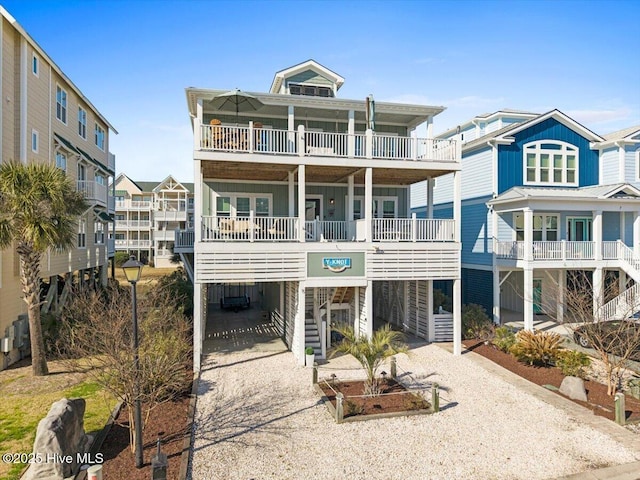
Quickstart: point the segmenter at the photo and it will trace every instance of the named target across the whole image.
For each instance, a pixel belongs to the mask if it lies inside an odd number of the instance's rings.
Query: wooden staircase
[[[355,291],[355,287],[337,287],[334,292],[332,296],[332,303],[342,304],[346,303],[350,303],[354,296]]]

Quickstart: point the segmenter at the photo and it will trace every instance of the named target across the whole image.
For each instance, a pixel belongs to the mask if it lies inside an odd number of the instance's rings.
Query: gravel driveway
[[[400,369],[426,381],[436,381],[447,390],[443,395],[452,405],[437,414],[377,420],[336,425],[310,385],[311,370],[296,366],[291,352],[251,350],[231,353],[214,353],[205,358],[198,393],[191,473],[193,479],[297,479],[311,478],[368,480],[477,479],[546,479],[640,459],[640,454],[628,449],[605,434],[580,423],[563,412],[520,390],[485,370],[466,355],[454,357],[434,344],[414,348],[410,357],[402,355],[397,359]],[[350,356],[330,361],[330,368],[355,368],[358,364]],[[353,376],[356,370],[349,370],[337,376]],[[333,371],[325,370],[320,376],[327,376]]]

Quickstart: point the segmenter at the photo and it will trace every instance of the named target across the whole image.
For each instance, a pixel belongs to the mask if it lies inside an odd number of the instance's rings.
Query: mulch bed
[[[538,367],[519,362],[513,355],[503,352],[491,344],[485,345],[483,341],[475,340],[464,340],[463,343],[469,350],[479,354],[491,360],[506,369],[538,385],[552,385],[559,388],[564,376],[557,367]],[[595,414],[613,420],[615,419],[614,404],[614,397],[607,395],[607,386],[591,380],[585,380],[585,388],[587,392],[588,403],[574,400],[574,402],[592,410]],[[627,422],[632,423],[640,422],[640,400],[625,394],[625,405]]]
[[[404,386],[392,379],[381,381],[382,395],[362,397],[365,381],[346,381],[332,383],[331,388],[324,382],[319,382],[318,385],[335,408],[336,402],[336,392],[341,392],[344,396],[344,418],[366,415],[401,412],[419,410],[426,410],[430,408],[430,404],[417,392],[408,391]]]
[[[123,407],[99,451],[104,455],[103,472],[103,478],[107,479],[148,480],[152,477],[151,462],[157,451],[157,438],[162,437],[161,449],[168,457],[167,479],[178,479],[185,436],[190,435],[188,420],[189,395],[175,401],[167,402],[159,405],[153,409],[144,427],[143,438],[143,454],[144,466],[139,469],[135,468],[135,457],[129,446],[128,413],[127,407]],[[143,405],[143,419],[145,414],[145,409]]]

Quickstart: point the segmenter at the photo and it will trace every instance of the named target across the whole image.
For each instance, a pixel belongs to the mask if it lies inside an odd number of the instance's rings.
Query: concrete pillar
[[[371,167],[367,167],[365,171],[365,194],[364,205],[362,205],[362,210],[364,210],[364,216],[366,224],[366,241],[371,242],[373,238],[372,233],[372,219],[373,213],[372,206],[373,202],[372,169]]]
[[[526,330],[533,331],[533,268],[525,268],[523,274],[524,272],[524,329]],[[526,236],[526,229],[525,231],[525,238]]]
[[[202,285],[194,281],[193,298],[193,305],[194,309],[193,314],[194,321],[193,344],[193,365],[194,371],[199,371],[201,366],[202,345],[205,333],[206,322],[205,313],[202,307]]]
[[[305,165],[301,164],[298,168],[298,238],[300,242],[305,242],[305,235],[306,193],[306,184]]]
[[[558,271],[558,281],[557,279],[558,287],[558,292],[556,308],[556,321],[559,323],[563,323],[564,319],[564,309],[566,290],[566,271],[562,269]]]
[[[373,320],[373,282],[369,280],[366,287],[365,294],[365,302],[366,324],[366,334],[368,338],[372,338],[374,329]]]
[[[604,270],[601,268],[596,268],[593,273],[593,316],[594,320],[599,320],[600,314],[600,309],[604,303]]]
[[[461,316],[462,318],[461,309],[461,279],[453,279],[453,355],[461,355]]]
[[[427,338],[429,342],[435,341],[435,322],[434,313],[433,280],[426,280],[427,296],[427,323],[428,327]]]
[[[495,263],[495,257],[492,271],[493,297],[492,320],[495,325],[501,325],[501,311],[500,304],[501,300],[500,289],[500,272]]]

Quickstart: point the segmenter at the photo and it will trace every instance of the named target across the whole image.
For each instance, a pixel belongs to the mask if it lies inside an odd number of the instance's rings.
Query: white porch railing
[[[134,248],[148,248],[152,245],[150,240],[131,240],[115,239],[115,245],[116,249],[119,248],[127,248],[125,247]]]
[[[538,241],[532,242],[532,248],[530,258],[535,261],[576,260],[595,260],[595,242],[589,242],[567,241]],[[494,241],[494,250],[497,257],[501,259],[524,260],[526,256],[525,242],[521,241],[512,241],[508,242],[498,241]]]
[[[428,219],[406,218],[375,218],[372,220],[373,236],[372,241],[399,241],[404,242],[415,241],[454,241],[455,237],[455,221],[452,219]]]
[[[151,220],[116,220],[116,229],[131,228],[151,228]]]
[[[85,180],[77,180],[77,190],[83,193],[86,199],[99,202],[104,205],[108,204],[107,203],[107,186],[99,183],[95,181]]]
[[[319,156],[405,160],[453,162],[459,161],[458,146],[455,139],[429,139],[425,138],[378,135],[369,130],[364,134],[354,134],[305,131],[304,126],[299,126],[297,131],[255,128],[252,121],[248,127],[213,125],[200,125],[199,142],[195,147],[203,150],[309,156]]]
[[[640,283],[637,283],[601,307],[598,317],[600,321],[605,321],[617,319],[625,319],[630,317],[640,310]]]
[[[119,210],[130,210],[128,209],[137,210],[150,210],[152,206],[152,201],[131,201],[133,200],[124,200],[116,201],[115,207]]]
[[[345,221],[328,221],[315,220],[311,221],[305,221],[305,229],[307,241],[344,241],[351,240],[349,232],[353,238],[355,229],[349,229],[349,222]]]
[[[256,217],[252,216],[246,217],[224,217],[202,216],[202,241],[294,241],[298,239],[297,227],[298,217]]]
[[[194,243],[195,239],[195,232],[192,230],[179,230],[179,229],[175,231],[174,245],[174,249],[183,248],[193,248]]]

